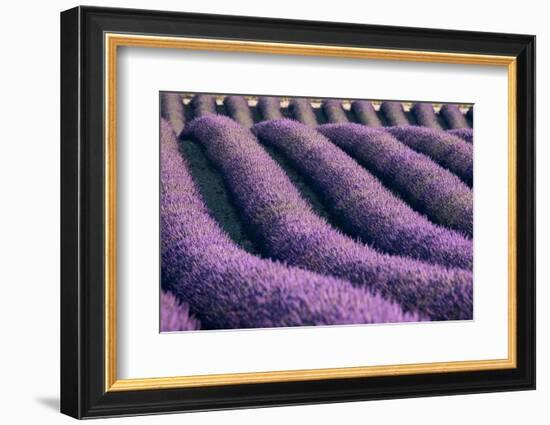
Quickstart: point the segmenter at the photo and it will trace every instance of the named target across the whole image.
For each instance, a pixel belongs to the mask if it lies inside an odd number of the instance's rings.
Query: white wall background
[[[0,213],[0,326],[2,338],[0,344],[0,420],[4,423],[69,423],[70,419],[58,414],[59,368],[59,64],[59,12],[78,4],[70,1],[58,0],[47,2],[9,2],[3,6],[0,26],[2,46],[0,74],[0,175],[2,202]],[[547,405],[550,395],[550,314],[548,281],[550,277],[549,254],[550,227],[545,217],[550,216],[550,202],[546,185],[550,178],[550,167],[544,166],[550,152],[548,142],[550,131],[543,118],[550,116],[550,107],[544,96],[550,90],[550,33],[544,3],[530,0],[489,2],[458,0],[451,2],[394,0],[390,2],[298,2],[294,0],[277,0],[269,2],[206,0],[188,2],[164,0],[96,1],[95,5],[321,20],[488,31],[537,34],[538,118],[543,124],[538,132],[538,247],[538,391],[307,406],[130,418],[110,421],[130,424],[147,423],[230,424],[285,423],[362,423],[457,424],[490,422],[499,424],[546,423],[550,417]]]

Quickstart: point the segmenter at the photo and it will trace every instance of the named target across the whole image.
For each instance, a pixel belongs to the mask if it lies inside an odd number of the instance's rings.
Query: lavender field
[[[216,95],[161,92],[160,97],[160,207],[161,261],[160,332],[202,330],[463,320],[473,319],[473,107],[465,105],[255,96]]]

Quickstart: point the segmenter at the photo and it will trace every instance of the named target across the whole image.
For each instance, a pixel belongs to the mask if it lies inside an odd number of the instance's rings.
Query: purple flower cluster
[[[181,95],[177,93],[162,92],[160,95],[160,108],[161,116],[167,120],[172,126],[177,136],[180,135],[185,125],[185,111]]]
[[[224,104],[229,115],[233,119],[243,127],[250,128],[254,124],[254,120],[250,108],[246,99],[242,96],[227,96],[224,100]]]
[[[160,298],[160,332],[169,332],[195,330],[200,330],[200,322],[190,314],[189,308],[188,304],[180,302],[171,292],[161,291]]]
[[[193,112],[195,118],[205,116],[211,114],[216,114],[216,98],[212,95],[201,94],[197,94],[193,96],[190,104],[192,108]]]
[[[263,120],[267,120],[280,119],[284,117],[281,111],[280,100],[278,97],[267,96],[263,96],[258,99],[257,107],[262,116]]]
[[[436,129],[442,129],[439,123],[433,107],[431,103],[417,103],[412,107],[411,111],[414,115],[419,125]]]
[[[440,111],[440,115],[444,118],[447,123],[449,128],[453,129],[462,128],[468,128],[469,126],[464,116],[456,104],[446,104],[441,107]]]
[[[473,129],[469,128],[459,128],[457,129],[453,129],[447,130],[447,133],[458,137],[464,140],[469,143],[473,143]]]
[[[473,184],[473,145],[466,142],[462,139],[446,132],[422,127],[410,126],[405,127],[391,127],[384,129],[400,141],[416,151],[424,154],[430,157],[437,163],[453,172],[471,187]]]
[[[381,109],[388,123],[393,126],[406,126],[410,124],[405,114],[402,104],[399,102],[384,101],[381,105]]]
[[[351,124],[328,124],[318,127],[318,131],[363,165],[389,187],[394,189],[418,211],[426,215],[435,222],[463,233],[471,237],[473,230],[473,192],[456,175],[441,167],[427,157],[412,150],[384,131],[362,125]]]
[[[378,116],[376,111],[373,106],[371,102],[361,100],[357,100],[352,103],[352,110],[357,118],[358,122],[365,125],[372,127],[379,127],[383,126],[383,125]]]
[[[341,102],[337,100],[332,99],[328,99],[323,102],[322,107],[328,122],[333,123],[345,123],[349,122],[349,121],[344,110]]]
[[[310,126],[317,126],[317,120],[315,114],[309,101],[309,99],[301,98],[291,98],[289,105],[289,109],[295,119],[303,124]]]
[[[246,225],[250,228],[266,255],[291,265],[344,279],[400,304],[407,312],[418,312],[434,320],[472,319],[472,275],[470,271],[442,267],[421,262],[405,257],[385,255],[342,234],[313,212],[310,206],[303,198],[284,172],[262,147],[251,133],[226,117],[210,116],[195,120],[187,127],[185,135],[201,143],[207,156],[221,172]],[[293,128],[304,130],[308,127],[289,120],[263,122],[254,126],[254,131],[260,134]],[[294,138],[284,138],[290,145],[294,145]],[[319,158],[312,150],[312,162]],[[307,130],[321,137],[313,129]]]
[[[362,288],[356,288],[346,281],[287,266],[267,259],[262,259],[247,253],[236,246],[211,217],[191,176],[187,164],[179,152],[174,132],[169,123],[161,120],[161,227],[162,277],[163,288],[172,292],[181,300],[187,303],[200,320],[204,329],[262,328],[268,327],[416,321],[420,319],[416,313],[403,313],[400,306]],[[222,123],[236,132],[226,134],[229,146],[235,143],[233,139],[246,130],[227,117],[211,115],[193,121],[189,126],[190,131],[185,137],[192,136],[208,123]]]
[[[252,128],[262,142],[274,147],[287,157],[296,168],[305,176],[324,199],[325,204],[340,221],[349,233],[358,236],[364,241],[387,253],[408,256],[421,260],[450,267],[459,267],[470,270],[472,266],[472,242],[458,233],[432,223],[424,216],[411,209],[407,204],[384,187],[379,180],[326,138],[315,130],[291,120],[279,120],[259,123]]]

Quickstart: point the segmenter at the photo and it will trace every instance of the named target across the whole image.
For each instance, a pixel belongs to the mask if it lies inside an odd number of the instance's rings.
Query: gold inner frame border
[[[105,364],[104,375],[105,391],[128,391],[264,383],[404,375],[427,373],[443,373],[506,369],[515,368],[517,364],[516,352],[517,310],[516,290],[517,280],[517,222],[516,166],[517,162],[516,101],[517,73],[515,56],[505,56],[368,48],[230,40],[105,33],[104,38],[105,56],[104,61],[105,83],[104,87],[105,109],[104,123],[105,175],[104,199],[105,203],[105,236],[104,311]],[[508,73],[508,357],[504,359],[443,362],[352,367],[237,373],[204,375],[117,379],[116,268],[117,261],[116,248],[116,162],[116,144],[117,50],[121,46],[240,52],[367,59],[478,65],[505,66]]]

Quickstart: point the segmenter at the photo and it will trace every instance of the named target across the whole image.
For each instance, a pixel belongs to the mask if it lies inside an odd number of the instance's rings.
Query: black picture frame
[[[80,418],[304,404],[535,389],[535,36],[526,35],[443,30],[230,16],[89,7],[77,7],[61,13],[61,413]],[[104,32],[130,33],[340,46],[513,56],[517,58],[517,366],[512,369],[305,381],[112,392],[105,392],[104,291],[104,144]]]

